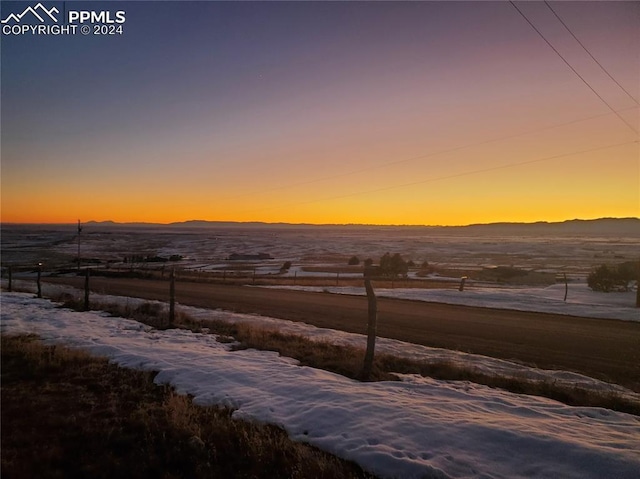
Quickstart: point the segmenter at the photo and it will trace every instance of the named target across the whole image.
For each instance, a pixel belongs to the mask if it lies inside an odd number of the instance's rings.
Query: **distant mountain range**
[[[347,225],[324,225],[250,222],[227,222],[196,220],[192,220],[167,224],[143,223],[118,223],[111,221],[89,221],[84,225],[97,227],[148,227],[181,228],[262,228],[266,229],[285,228],[299,228],[303,229],[324,228],[353,230],[358,229],[378,229],[382,230],[397,229],[418,231],[425,230],[432,234],[453,234],[527,236],[534,235],[572,235],[640,237],[640,218],[600,218],[602,219],[584,220],[578,219],[558,222],[512,223],[507,222],[483,224],[475,224],[463,226],[433,226],[403,225],[391,226],[351,224]]]
[[[476,224],[460,227],[464,231],[476,233],[491,233],[517,235],[540,235],[544,234],[555,235],[579,235],[630,236],[640,236],[640,218],[603,218],[591,220],[581,220],[577,219],[560,222],[511,223]]]

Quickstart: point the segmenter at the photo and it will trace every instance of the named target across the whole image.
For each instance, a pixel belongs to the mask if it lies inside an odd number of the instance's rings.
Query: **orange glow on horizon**
[[[560,156],[560,160],[535,162],[539,158],[554,157],[548,153],[561,148],[549,145],[545,156],[521,156],[522,166],[502,168],[519,152],[504,147],[504,159],[498,159],[490,149],[471,166],[457,163],[463,155],[448,155],[441,164],[419,170],[412,164],[380,168],[362,174],[363,180],[351,175],[295,186],[299,181],[296,177],[279,179],[273,186],[264,186],[261,175],[248,175],[241,181],[211,185],[209,177],[177,179],[164,178],[144,183],[136,178],[113,179],[113,175],[75,186],[71,177],[51,184],[45,176],[36,179],[27,186],[21,182],[3,183],[1,221],[7,223],[73,223],[77,219],[101,221],[156,223],[162,224],[192,220],[244,222],[327,224],[434,225],[456,226],[476,223],[558,221],[607,217],[640,217],[640,169],[637,144],[630,143],[574,156]]]

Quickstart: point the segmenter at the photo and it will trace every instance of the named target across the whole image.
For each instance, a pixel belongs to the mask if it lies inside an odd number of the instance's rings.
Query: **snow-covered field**
[[[287,226],[260,228],[241,227],[223,228],[213,226],[204,228],[150,226],[144,227],[86,224],[82,234],[82,257],[106,261],[122,262],[124,256],[163,256],[180,255],[185,258],[176,265],[187,270],[217,271],[242,265],[249,271],[256,269],[258,274],[277,274],[285,261],[293,262],[289,275],[307,276],[304,266],[345,265],[352,255],[363,261],[368,257],[376,261],[387,252],[396,253],[420,266],[425,261],[438,268],[451,268],[467,272],[491,266],[508,266],[533,271],[566,274],[572,279],[583,278],[595,266],[605,263],[612,264],[637,260],[640,231],[624,235],[607,235],[604,229],[600,235],[511,234],[506,236],[497,230],[491,234],[456,233],[431,229],[369,227],[365,226],[344,228],[330,226],[313,228]],[[77,225],[12,225],[2,224],[2,265],[27,266],[43,262],[47,269],[69,264],[77,255]],[[249,254],[268,253],[274,260],[260,261],[226,261],[232,253]],[[321,272],[312,276],[324,276]]]
[[[192,394],[199,405],[220,404],[235,408],[234,417],[282,425],[293,439],[308,442],[337,455],[358,462],[365,468],[383,477],[550,478],[638,478],[640,474],[640,417],[599,408],[570,407],[551,400],[514,394],[468,383],[453,383],[406,375],[403,382],[359,383],[328,372],[300,366],[294,361],[274,353],[251,350],[231,352],[228,345],[217,342],[214,335],[198,334],[182,330],[157,331],[136,322],[92,312],[79,313],[57,308],[49,301],[36,299],[26,293],[2,293],[2,333],[37,333],[48,342],[60,342],[108,357],[121,366],[159,371],[155,382],[173,384],[180,392]],[[195,314],[224,316],[232,313],[199,311]],[[235,320],[255,320],[260,317],[236,314]],[[385,347],[402,349],[401,345],[391,343]],[[317,336],[331,334],[326,331],[317,331]]]
[[[376,289],[377,296],[481,307],[552,313],[584,317],[640,321],[640,310],[635,307],[636,291],[608,293],[594,292],[584,283],[570,283],[566,302],[564,301],[565,285],[558,284],[547,287],[526,288],[522,287],[480,287],[468,284],[463,292],[453,289],[430,289],[410,288]],[[271,288],[329,292],[339,294],[366,295],[364,287],[341,287],[277,286],[261,286]]]

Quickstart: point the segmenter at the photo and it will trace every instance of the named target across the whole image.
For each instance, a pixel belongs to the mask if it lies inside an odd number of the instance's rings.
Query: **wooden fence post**
[[[564,302],[566,302],[568,294],[568,281],[566,273],[563,273],[564,280],[565,284],[565,291],[564,298]]]
[[[78,224],[77,228],[78,234],[77,257],[77,269],[78,273],[80,272],[81,268],[81,234],[83,227],[81,224],[80,219],[78,219]]]
[[[367,344],[362,375],[362,380],[369,380],[372,371],[374,358],[377,323],[377,299],[369,278],[365,278],[364,282],[368,301],[368,315],[367,338]]]
[[[90,271],[88,267],[85,272],[84,294],[84,311],[89,311],[90,307],[89,302],[89,283]]]
[[[462,276],[461,279],[459,287],[459,291],[462,292],[464,291],[464,288],[466,281],[469,278],[466,276]]]
[[[175,319],[175,271],[172,267],[170,274],[170,291],[169,314],[169,326],[172,327]]]
[[[40,263],[38,264],[37,273],[37,296],[38,298],[42,298],[41,280],[41,276],[42,264]]]
[[[636,282],[636,308],[640,308],[640,261],[638,261],[638,279]]]

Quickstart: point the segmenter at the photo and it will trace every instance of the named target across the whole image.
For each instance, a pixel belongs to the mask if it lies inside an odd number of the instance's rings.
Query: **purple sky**
[[[526,221],[640,215],[640,176],[638,132],[640,3],[634,2],[549,2],[552,8],[622,89],[594,62],[543,2],[515,3],[559,52],[554,52],[509,2],[67,2],[66,8],[127,11],[122,36],[2,36],[2,221],[72,222],[81,219],[166,222],[191,219],[328,223],[447,224],[499,221]],[[33,3],[2,2],[2,18]],[[573,72],[558,53],[578,72]]]

